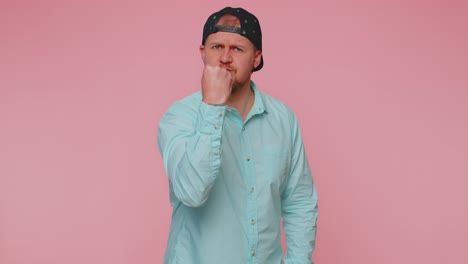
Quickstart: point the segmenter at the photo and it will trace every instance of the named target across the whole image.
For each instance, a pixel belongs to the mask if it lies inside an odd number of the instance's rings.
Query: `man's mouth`
[[[223,68],[230,72],[233,71],[233,68],[226,66],[222,66]]]

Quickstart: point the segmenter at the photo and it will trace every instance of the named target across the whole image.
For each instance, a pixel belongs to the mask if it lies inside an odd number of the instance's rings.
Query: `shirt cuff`
[[[201,102],[198,113],[197,128],[199,132],[207,134],[220,134],[223,126],[224,121],[224,117],[227,106],[223,105],[211,105],[204,103],[206,102]]]

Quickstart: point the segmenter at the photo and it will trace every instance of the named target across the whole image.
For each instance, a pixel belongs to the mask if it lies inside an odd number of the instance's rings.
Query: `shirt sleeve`
[[[285,258],[285,264],[313,264],[311,257],[315,247],[316,228],[316,224],[318,213],[317,194],[304,148],[296,117],[292,118],[292,141],[291,164],[289,177],[285,188],[282,194],[282,203],[283,223],[286,237],[287,251]]]
[[[203,205],[206,201],[217,177],[220,171],[221,157],[221,138],[223,127],[224,117],[226,106],[215,106],[200,102],[199,107],[195,108],[180,102],[175,102],[163,116],[159,123],[158,136],[158,146],[163,159],[166,172],[169,178],[170,185],[176,198],[184,204],[190,207],[198,207]]]

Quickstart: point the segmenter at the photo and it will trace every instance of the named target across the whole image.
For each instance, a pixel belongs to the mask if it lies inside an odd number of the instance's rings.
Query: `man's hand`
[[[205,65],[203,72],[201,83],[202,83],[202,90],[203,102],[210,104],[225,104],[229,97],[231,93],[232,85],[232,76],[231,72],[220,66]]]

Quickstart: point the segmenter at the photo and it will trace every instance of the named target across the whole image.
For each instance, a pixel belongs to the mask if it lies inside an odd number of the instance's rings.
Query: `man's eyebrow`
[[[206,43],[205,42],[205,46],[212,46],[216,45],[223,46],[223,47],[227,45],[221,42],[224,42],[221,40],[214,39],[210,41]],[[247,44],[239,43],[239,42],[237,43],[233,43],[228,45],[230,48],[234,47],[238,47],[246,50]]]
[[[221,46],[224,46],[224,44],[219,43],[221,42],[216,41],[211,41],[210,43],[206,43],[210,46],[219,45]]]
[[[230,45],[230,47],[235,47],[243,49],[247,48],[245,47],[247,46],[240,44],[232,44],[234,45]]]

